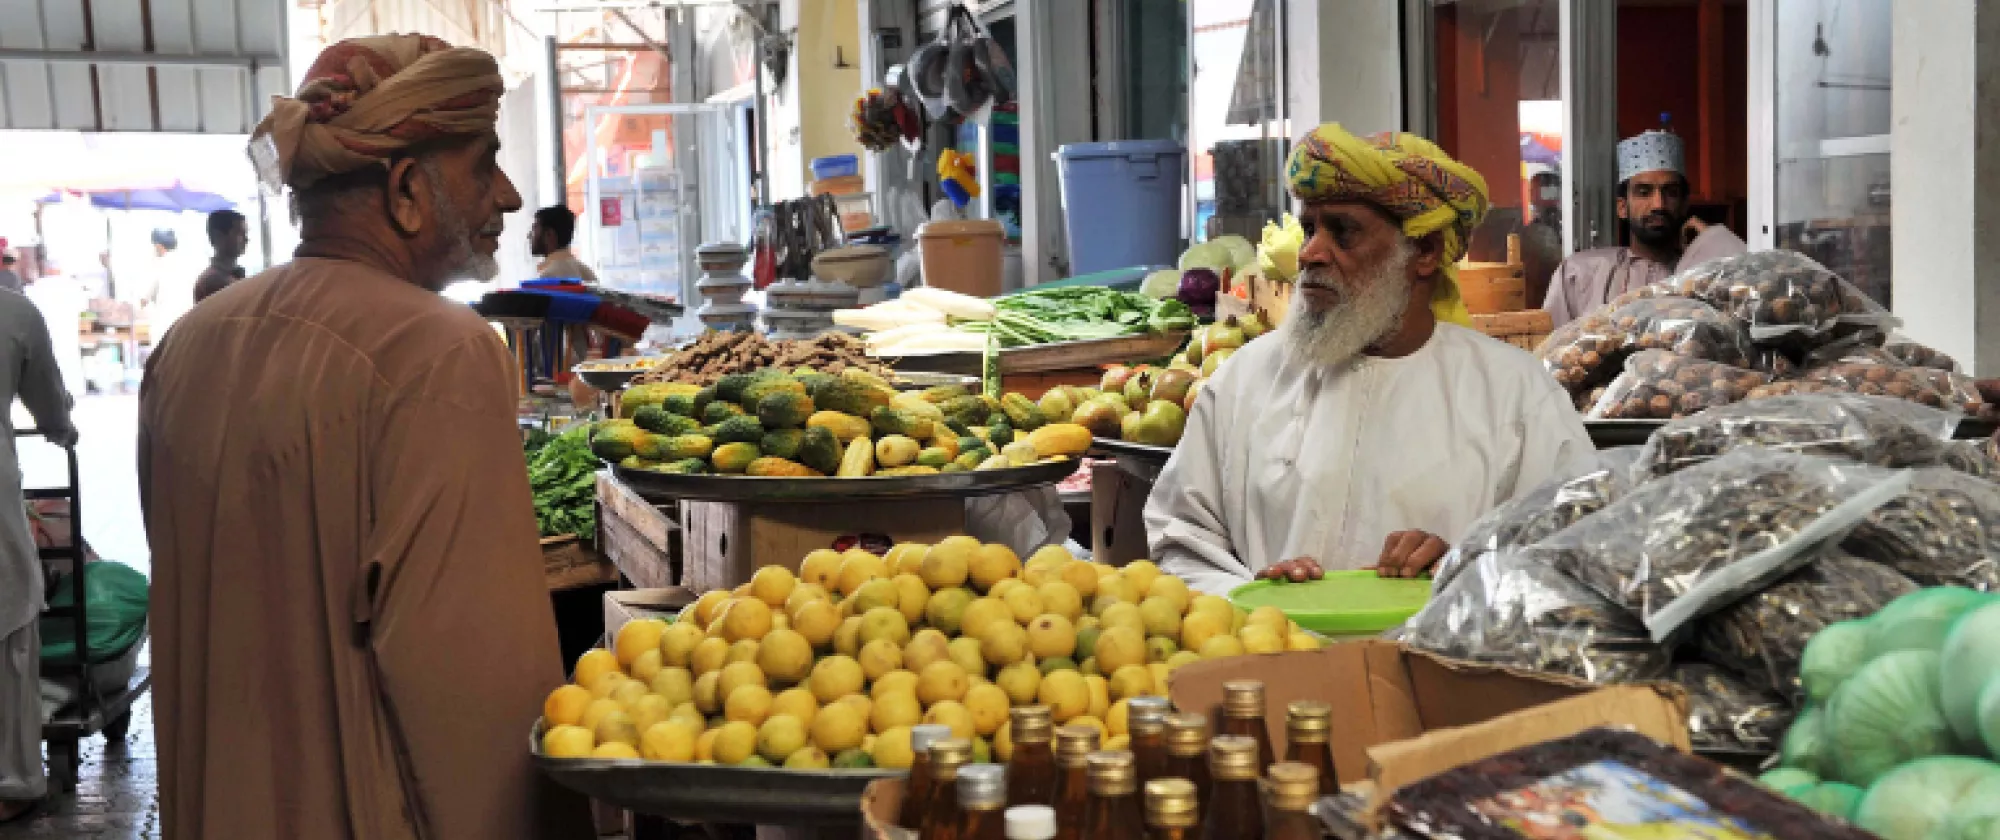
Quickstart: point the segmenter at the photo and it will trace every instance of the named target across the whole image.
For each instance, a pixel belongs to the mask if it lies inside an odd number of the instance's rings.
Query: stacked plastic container
[[[706,302],[696,311],[696,317],[707,327],[720,331],[745,331],[754,329],[758,310],[754,304],[744,302],[743,297],[752,287],[752,280],[741,272],[748,259],[748,252],[741,244],[730,242],[718,242],[701,245],[696,252],[697,261],[705,275],[695,286]]]

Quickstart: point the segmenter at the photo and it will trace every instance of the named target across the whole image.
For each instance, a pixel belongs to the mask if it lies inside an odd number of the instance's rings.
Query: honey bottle
[[[1326,703],[1315,701],[1297,701],[1288,705],[1287,736],[1287,761],[1308,765],[1316,771],[1321,795],[1332,795],[1338,792],[1338,781],[1330,745],[1331,707]]]
[[[1138,791],[1134,756],[1128,750],[1093,752],[1087,759],[1091,793],[1083,836],[1084,840],[1141,840],[1144,836],[1144,809]]]
[[[961,813],[961,819],[958,840],[1006,840],[1004,808],[1006,797],[1005,767],[992,764],[969,764],[959,769],[955,791]]]
[[[1010,711],[1013,751],[1007,766],[1009,778],[1007,806],[1030,805],[1054,806],[1056,799],[1056,789],[1059,776],[1052,745],[1053,721],[1049,707],[1038,705],[1014,708]]]
[[[1166,777],[1165,718],[1170,709],[1166,698],[1147,696],[1128,699],[1128,724],[1131,745],[1141,787],[1153,779]]]
[[[1194,713],[1170,714],[1166,720],[1166,744],[1168,755],[1165,777],[1186,779],[1195,786],[1198,808],[1204,814],[1209,806],[1210,777],[1206,755],[1209,738],[1207,721],[1203,715]]]
[[[962,816],[956,789],[956,782],[960,769],[970,762],[972,745],[967,739],[949,738],[932,743],[930,750],[933,793],[927,806],[926,815],[919,829],[919,840],[957,840]]]
[[[1277,761],[1265,723],[1265,685],[1259,680],[1235,680],[1224,683],[1223,721],[1217,734],[1251,738],[1257,743],[1259,751],[1255,768],[1264,768]]]
[[[1147,782],[1144,788],[1147,834],[1149,840],[1196,840],[1200,829],[1198,804],[1194,785],[1187,780],[1178,778],[1162,778]]]
[[[1063,726],[1056,731],[1056,760],[1061,774],[1054,809],[1058,840],[1075,840],[1082,837],[1083,827],[1090,795],[1089,789],[1087,756],[1099,750],[1100,734],[1095,727],[1084,725]]]
[[[920,830],[925,810],[935,792],[935,786],[929,749],[935,742],[950,738],[950,727],[942,725],[918,725],[911,728],[911,746],[913,757],[905,796],[899,813],[898,824],[912,830]]]
[[[1271,766],[1266,784],[1269,810],[1263,837],[1267,840],[1321,840],[1322,828],[1310,810],[1320,796],[1320,773],[1313,766],[1297,762],[1283,762]]]
[[[1211,788],[1208,802],[1203,812],[1202,840],[1236,840],[1259,837],[1263,834],[1263,810],[1258,784],[1258,746],[1254,740],[1243,736],[1220,735],[1210,740],[1209,761]]]

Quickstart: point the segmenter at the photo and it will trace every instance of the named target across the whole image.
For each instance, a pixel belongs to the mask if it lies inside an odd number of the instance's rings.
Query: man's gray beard
[[[1326,268],[1307,269],[1299,276],[1299,285],[1321,285],[1337,290],[1342,300],[1328,309],[1315,311],[1301,300],[1295,302],[1280,330],[1293,356],[1306,364],[1330,366],[1344,362],[1401,330],[1410,301],[1413,282],[1407,270],[1416,249],[1407,241],[1353,284],[1345,281],[1337,272]]]
[[[478,253],[473,246],[473,231],[446,193],[441,172],[431,161],[426,160],[427,169],[440,232],[452,249],[443,263],[446,267],[444,280],[446,284],[460,280],[489,281],[497,277],[499,270],[495,255]]]

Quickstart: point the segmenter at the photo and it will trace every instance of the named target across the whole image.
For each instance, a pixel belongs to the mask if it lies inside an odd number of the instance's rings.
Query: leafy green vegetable
[[[590,424],[579,424],[550,440],[529,459],[528,473],[540,531],[543,536],[571,534],[593,539],[596,531],[595,474],[601,463],[590,447]]]
[[[1951,753],[1956,749],[1955,738],[1943,714],[1939,697],[1939,656],[1927,651],[1899,650],[1879,656],[1860,668],[1834,692],[1821,724],[1831,746],[1840,781],[1863,786],[1872,784],[1884,774],[1912,760]]]
[[[999,314],[991,321],[959,323],[960,330],[996,336],[1004,347],[1111,338],[1148,333],[1191,329],[1197,324],[1193,311],[1176,299],[1155,300],[1142,295],[1102,287],[1078,286],[1033,290],[995,299],[993,303]]]
[[[1926,840],[1960,808],[1977,801],[1972,797],[1993,791],[1996,778],[2000,778],[2000,767],[1979,759],[1953,756],[1918,759],[1887,772],[1867,793],[1854,812],[1854,824],[1887,840]]]

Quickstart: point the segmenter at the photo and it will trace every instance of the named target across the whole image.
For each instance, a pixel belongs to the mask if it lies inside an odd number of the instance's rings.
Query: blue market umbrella
[[[102,208],[132,210],[136,209],[207,213],[234,207],[236,203],[216,194],[188,189],[176,181],[172,186],[164,188],[88,191],[91,205]]]

